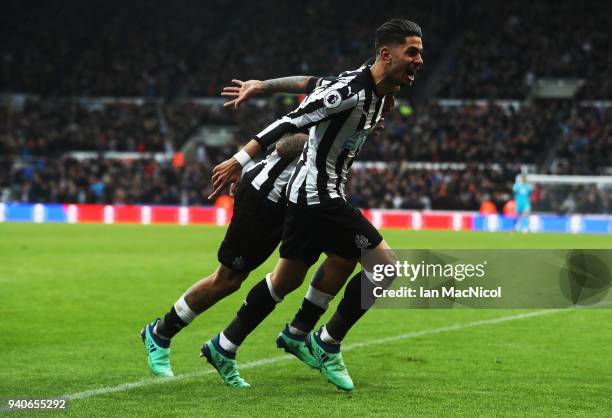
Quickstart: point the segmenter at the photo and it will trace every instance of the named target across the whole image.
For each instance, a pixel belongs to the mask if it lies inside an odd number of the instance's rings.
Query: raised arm
[[[255,139],[259,144],[261,148],[266,148],[278,141],[281,137],[287,133],[294,133],[311,127],[319,124],[336,114],[353,108],[357,105],[358,99],[357,94],[352,91],[350,85],[343,85],[335,84],[317,90],[307,97],[296,109],[273,123],[256,135]]]
[[[224,107],[232,106],[238,108],[240,104],[257,95],[264,93],[280,93],[303,94],[310,94],[320,84],[322,79],[329,79],[330,77],[323,78],[312,76],[291,76],[287,77],[265,80],[252,80],[244,81],[236,79],[231,80],[236,86],[228,86],[223,89],[221,96],[232,98],[228,102],[224,103]]]
[[[335,114],[354,108],[357,104],[358,98],[348,85],[334,87],[328,87],[317,90],[303,101],[298,108],[270,125],[258,134],[240,151],[231,158],[221,163],[213,169],[213,193],[209,196],[210,200],[215,197],[230,183],[239,181],[242,167],[263,150],[267,148],[289,133],[295,133],[299,131],[316,125],[330,118]]]

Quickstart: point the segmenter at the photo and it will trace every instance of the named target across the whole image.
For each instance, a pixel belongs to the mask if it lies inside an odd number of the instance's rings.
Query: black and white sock
[[[305,335],[313,330],[320,318],[327,309],[334,296],[328,294],[321,291],[310,285],[300,308],[288,328],[290,333],[298,336]]]
[[[343,298],[340,302],[336,311],[332,317],[323,328],[321,338],[327,338],[330,343],[333,341],[341,342],[351,328],[369,309],[374,304],[375,300],[373,294],[373,290],[376,286],[360,271],[350,280],[345,289]]]
[[[268,274],[266,278],[257,283],[249,292],[242,306],[234,319],[223,331],[220,335],[219,343],[223,349],[234,353],[246,338],[274,309],[277,304],[283,300],[275,293],[270,278],[272,274]]]
[[[330,336],[327,331],[325,326],[322,326],[319,331],[314,333],[314,337],[319,345],[326,351],[330,353],[338,353],[340,350],[340,345],[341,341],[339,341]]]
[[[219,335],[218,340],[219,346],[227,352],[235,354],[239,346],[233,343],[227,338],[223,332],[222,331]]]
[[[198,316],[190,309],[185,300],[185,296],[183,294],[171,308],[169,312],[159,321],[157,323],[152,332],[161,340],[169,345],[171,339],[180,331],[190,323]]]

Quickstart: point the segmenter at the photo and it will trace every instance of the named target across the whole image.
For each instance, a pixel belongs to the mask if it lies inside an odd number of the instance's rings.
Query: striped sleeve
[[[307,84],[306,91],[307,94],[311,94],[317,87],[324,86],[334,82],[338,80],[338,76],[326,76],[322,77],[311,77],[308,82]]]
[[[293,133],[316,125],[330,118],[336,114],[355,107],[358,102],[358,95],[353,92],[348,84],[335,83],[316,90],[303,101],[298,108],[285,116],[277,120],[255,136],[255,139],[264,150],[277,141],[284,135],[288,133]]]

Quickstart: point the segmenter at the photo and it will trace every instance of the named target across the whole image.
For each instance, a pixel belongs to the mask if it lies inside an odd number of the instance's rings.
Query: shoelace
[[[314,351],[316,356],[319,360],[322,363],[326,363],[330,358],[330,357],[327,352],[322,349],[319,347],[314,347]]]

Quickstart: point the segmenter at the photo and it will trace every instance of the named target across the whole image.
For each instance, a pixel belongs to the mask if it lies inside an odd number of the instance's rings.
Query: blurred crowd
[[[554,167],[555,174],[574,174],[578,175],[605,174],[604,169],[612,166],[612,107],[595,107],[577,106],[567,124],[568,134],[564,136],[558,152]]]
[[[196,205],[213,204],[206,199],[212,190],[210,182],[211,168],[207,162],[194,162],[178,166],[171,161],[157,161],[153,159],[113,160],[100,158],[83,160],[67,157],[58,159],[38,159],[13,165],[5,178],[0,177],[0,188],[3,181],[8,184],[9,200],[24,202],[146,204]],[[396,164],[387,168],[358,168],[353,170],[348,193],[353,204],[360,207],[411,209],[435,209],[478,210],[483,199],[492,199],[501,205],[506,200],[513,181],[513,171],[471,166],[461,170],[402,169]]]
[[[477,211],[484,200],[491,200],[497,203],[501,209],[506,201],[511,197],[509,193],[517,171],[509,167],[503,169],[499,167],[483,166],[473,163],[462,169],[442,168],[427,169],[421,168],[402,168],[400,164],[386,168],[374,168],[353,170],[350,186],[350,196],[353,204],[358,207],[373,208],[436,210],[462,210]]]
[[[27,100],[19,109],[8,101],[0,112],[0,131],[2,138],[0,149],[3,155],[17,155],[22,157],[37,156],[57,156],[67,151],[91,151],[172,152],[183,144],[193,131],[203,124],[237,124],[236,116],[230,112],[222,112],[222,105],[212,106],[205,106],[190,102],[167,105],[156,102],[116,102],[104,103],[99,101],[86,103],[64,99],[43,99],[39,100]]]
[[[27,7],[27,0],[8,9],[6,16],[12,16],[5,30],[12,41],[3,54],[0,75],[0,91],[5,91],[87,96],[140,96],[144,97],[215,96],[231,78],[269,78],[294,74],[329,75],[357,67],[374,54],[373,30],[391,16],[401,16],[406,12],[403,4],[390,0],[382,0],[376,3],[357,3],[346,0],[314,2],[280,2],[272,0],[253,2],[238,0],[232,2],[185,0],[179,5],[158,0],[123,2],[107,1],[100,12],[74,0],[68,0],[59,9]],[[432,65],[443,50],[444,42],[451,36],[453,24],[460,12],[459,1],[416,0],[411,3],[410,18],[418,22],[426,31],[426,40]],[[32,46],[32,51],[23,51],[24,43]],[[11,33],[13,25],[17,27],[15,33]],[[365,16],[369,24],[363,24]]]
[[[470,14],[478,23],[467,27],[462,37],[457,39],[451,48],[448,64],[438,97],[485,98],[527,98],[535,81],[539,77],[562,77],[583,79],[587,82],[578,92],[578,97],[584,99],[595,99],[612,98],[612,56],[608,53],[610,23],[608,6],[602,1],[589,1],[579,6],[572,2],[553,3],[544,1],[517,0],[483,7],[474,7]]]
[[[186,101],[168,105],[158,102],[84,102],[48,99],[27,101],[20,107],[5,105],[0,113],[0,190],[5,190],[2,199],[26,202],[137,203],[170,204],[213,204],[206,199],[210,191],[210,174],[213,166],[231,155],[254,133],[296,104],[294,97],[277,97],[264,105],[246,104],[235,112],[219,106]],[[612,134],[610,109],[574,106],[569,103],[534,102],[518,108],[491,103],[483,105],[443,106],[436,103],[415,106],[403,103],[386,116],[384,132],[366,141],[358,162],[386,162],[385,166],[355,164],[348,193],[356,206],[387,208],[477,210],[485,200],[492,201],[500,210],[510,198],[515,177],[525,163],[539,167],[555,149],[554,174],[601,174],[611,164]],[[610,193],[599,189],[554,190],[544,187],[535,209],[557,212],[589,209],[597,212],[609,210]],[[178,164],[172,158],[200,126],[234,126],[233,139],[221,147],[205,146],[195,157]],[[108,151],[131,151],[141,158],[106,159],[99,153]],[[93,151],[96,158],[77,159],[68,152]],[[149,152],[160,152],[167,157],[155,160]],[[423,162],[420,166],[406,162]]]
[[[546,149],[560,136],[563,123],[569,115],[568,104],[533,103],[516,109],[511,106],[502,106],[491,103],[484,105],[441,106],[437,104],[399,108],[385,117],[385,134],[367,142],[359,159],[380,160],[448,162],[496,162],[504,165],[536,163],[541,159]]]
[[[219,104],[212,105],[186,101],[169,104],[157,102],[95,102],[85,103],[61,99],[27,100],[20,109],[7,102],[0,112],[0,150],[4,156],[58,156],[68,151],[90,151],[173,152],[181,148],[200,126],[230,126],[235,128],[233,142],[228,145],[228,153],[278,117],[294,108],[297,103],[293,96],[267,101],[263,107],[249,102],[236,111],[225,109]],[[510,106],[502,106],[492,103],[485,105],[442,106],[436,103],[415,106],[404,103],[385,116],[385,129],[382,134],[367,141],[358,159],[368,161],[411,161],[456,162],[485,161],[503,163],[537,163],[547,148],[562,134],[563,125],[571,111],[565,104],[530,104],[517,109]],[[595,132],[592,127],[584,132],[587,138]],[[609,123],[602,117],[595,124]]]
[[[57,159],[38,159],[16,165],[8,174],[9,190],[9,200],[21,202],[134,204],[141,203],[163,205],[198,205],[213,204],[206,198],[212,191],[210,184],[211,172],[208,164],[189,163],[179,168],[168,162],[158,162],[152,159],[116,160],[99,158],[80,161],[69,157]],[[0,174],[0,184],[3,179]]]
[[[165,98],[215,96],[230,79],[270,78],[293,74],[326,75],[357,67],[373,54],[373,30],[391,16],[404,16],[418,22],[424,30],[425,64],[416,87],[426,89],[427,97],[478,98],[526,98],[537,77],[572,77],[586,80],[577,96],[587,99],[612,98],[612,56],[608,51],[609,14],[605,2],[591,1],[586,3],[518,0],[501,4],[478,0],[468,3],[455,0],[416,0],[410,3],[408,15],[404,4],[396,1],[358,2],[343,0],[312,2],[280,2],[272,0],[253,2],[238,0],[232,2],[185,0],[178,5],[160,0],[108,1],[94,6],[74,0],[64,0],[61,7],[25,1],[7,0],[1,5],[3,49],[0,56],[0,92],[22,92],[69,96],[129,96]],[[427,84],[433,73],[438,73],[439,83]]]
[[[80,161],[71,157],[53,160],[40,159],[11,167],[6,178],[0,173],[0,191],[3,182],[9,186],[0,200],[23,202],[180,205],[212,205],[207,196],[212,192],[210,165],[202,162],[193,162],[178,166],[169,161],[160,162],[153,159],[113,160],[100,158]],[[375,168],[356,167],[352,172],[347,195],[354,206],[365,208],[479,211],[484,201],[491,202],[499,213],[504,212],[504,206],[512,197],[512,186],[519,168],[480,165],[473,162],[462,169],[450,168],[402,168],[399,164]],[[612,213],[612,187],[599,188],[593,185],[569,186],[546,186],[539,187],[533,205],[534,210],[561,214],[572,213]]]
[[[584,213],[596,214],[601,213],[612,214],[612,185],[608,185],[604,187],[598,186],[591,184],[583,185],[546,185],[546,187],[541,187],[538,199],[533,206],[535,211],[541,211],[552,212],[561,214]]]
[[[473,163],[462,169],[419,169],[411,168],[367,169],[353,170],[350,187],[352,203],[358,207],[371,208],[432,210],[453,210],[478,211],[483,208],[483,203],[491,204],[496,212],[505,214],[506,204],[513,198],[512,187],[519,172],[519,167],[484,166]],[[584,213],[612,213],[612,184],[602,188],[592,184],[583,185],[537,185],[532,202],[533,211],[546,212],[561,214]]]
[[[500,4],[479,0],[467,3],[456,0],[414,0],[407,17],[405,5],[392,0],[356,3],[348,0],[309,2],[186,0],[179,5],[158,0],[110,1],[93,5],[75,0],[64,0],[61,5],[8,0],[1,4],[3,49],[0,53],[0,92],[39,94],[41,99],[27,99],[20,105],[5,100],[0,111],[0,199],[28,202],[150,203],[155,204],[209,204],[210,170],[271,121],[295,107],[295,97],[277,97],[260,104],[248,103],[235,112],[190,97],[216,97],[231,78],[262,79],[299,74],[328,75],[355,68],[373,54],[373,29],[393,16],[404,16],[418,22],[424,30],[425,62],[413,94],[422,98],[413,104],[403,103],[385,118],[386,131],[366,142],[358,161],[363,162],[385,161],[386,165],[354,165],[349,194],[354,204],[361,207],[476,210],[487,200],[501,210],[510,197],[514,178],[524,165],[558,174],[604,174],[612,165],[612,108],[561,101],[485,104],[442,105],[431,97],[528,99],[535,80],[541,77],[583,78],[577,99],[612,99],[612,56],[609,52],[609,14],[603,1],[583,3],[519,0]],[[610,212],[610,189],[578,186],[574,187],[542,187],[533,206],[538,210],[557,212]],[[231,128],[229,140],[220,146],[198,145],[195,156],[179,163],[171,158],[204,128]],[[103,152],[135,152],[130,159],[103,158]],[[87,158],[70,154],[75,151],[94,152]],[[100,100],[107,96],[139,98]],[[154,158],[148,153],[163,153],[167,158]]]

